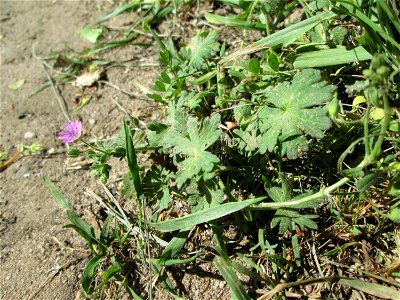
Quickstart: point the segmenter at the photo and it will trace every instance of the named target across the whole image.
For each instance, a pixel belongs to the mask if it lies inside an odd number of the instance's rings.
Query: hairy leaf
[[[189,65],[193,66],[196,68],[201,68],[206,59],[210,58],[213,53],[219,50],[219,43],[217,42],[218,36],[217,31],[203,32],[200,32],[193,38],[189,47],[191,50],[191,55]]]
[[[179,188],[189,179],[199,175],[204,178],[208,179],[207,173],[211,173],[213,171],[215,164],[219,163],[219,158],[215,155],[205,150],[217,141],[222,131],[219,129],[220,121],[220,114],[216,114],[210,118],[205,118],[201,124],[195,117],[189,117],[187,121],[188,136],[175,136],[175,146],[173,152],[183,156],[185,159],[177,164],[178,170],[176,177],[177,186]]]
[[[295,75],[291,83],[284,82],[266,90],[265,95],[268,105],[262,107],[258,112],[258,117],[261,121],[260,128],[261,133],[259,151],[262,154],[267,151],[272,152],[279,141],[282,143],[282,154],[286,154],[288,158],[293,159],[297,158],[299,153],[308,149],[307,142],[305,135],[318,138],[324,137],[324,131],[331,127],[331,122],[327,114],[327,109],[321,106],[331,100],[333,87],[328,85],[324,82],[320,82],[320,71],[312,69],[306,69]]]
[[[170,191],[169,187],[168,182],[172,174],[167,169],[159,167],[160,166],[153,165],[150,170],[147,171],[145,176],[143,180],[143,192],[147,199],[155,199],[157,202],[161,210],[168,208],[170,197]]]
[[[296,209],[283,208],[276,211],[270,225],[272,229],[279,224],[279,234],[284,234],[286,231],[291,229],[292,222],[296,223],[303,231],[305,227],[313,229],[317,229],[318,225],[311,219],[318,218],[318,215],[311,215],[303,214],[299,213]],[[266,190],[273,201],[277,202],[281,202],[290,201],[290,200],[304,197],[304,195],[300,195],[293,198],[293,192],[287,180],[282,176],[281,176],[283,188],[277,187],[272,187]]]
[[[216,183],[211,180],[207,181],[200,180],[197,184],[195,180],[192,180],[191,184],[185,189],[189,197],[188,202],[191,207],[191,212],[195,212],[218,205],[222,202],[222,198],[224,194],[223,190],[219,189]]]

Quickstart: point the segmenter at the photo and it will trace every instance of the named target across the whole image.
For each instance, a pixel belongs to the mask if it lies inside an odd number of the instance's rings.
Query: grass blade
[[[183,229],[174,237],[172,239],[164,249],[160,258],[160,261],[165,261],[172,258],[181,250],[185,243],[190,232],[191,228],[186,228],[188,229]]]
[[[117,8],[113,11],[102,18],[98,21],[97,20],[97,24],[102,23],[124,12],[128,10],[132,10],[137,8],[140,7],[140,0],[135,0],[131,2]]]
[[[292,43],[300,36],[310,30],[315,26],[321,22],[332,18],[337,15],[329,10],[325,12],[321,13],[286,28],[260,40],[252,44],[254,46],[258,46],[265,45],[269,47],[273,47],[275,46],[282,45],[286,46]]]
[[[85,221],[79,218],[74,211],[70,210],[66,212],[68,217],[72,224],[67,225],[64,227],[75,229],[84,239],[88,241],[88,243],[93,243],[97,241],[96,237],[95,236],[94,229]]]
[[[85,294],[88,295],[91,293],[90,290],[90,286],[95,274],[95,269],[100,263],[102,259],[102,256],[94,256],[89,262],[82,274],[82,278],[81,282],[82,288]]]
[[[299,54],[294,63],[294,67],[299,69],[330,66],[334,65],[345,64],[372,59],[372,55],[362,47],[357,47],[348,51],[345,47],[342,48],[326,49]]]
[[[385,299],[400,299],[400,292],[394,289],[381,285],[374,283],[367,282],[356,279],[341,279],[337,282],[339,283],[364,292],[377,297]]]
[[[222,257],[217,257],[219,258],[215,258],[213,262],[215,266],[228,284],[230,288],[231,294],[231,299],[244,300],[251,299],[247,293],[242,283],[240,282],[233,269],[230,265],[228,261]]]
[[[121,264],[117,263],[108,268],[108,270],[101,274],[102,280],[102,281],[98,286],[97,285],[95,290],[99,290],[100,289],[113,277],[121,270],[123,266]]]
[[[168,232],[178,230],[185,228],[192,227],[198,224],[206,222],[211,221],[238,211],[251,205],[261,201],[267,197],[261,197],[238,202],[232,202],[224,204],[214,207],[203,210],[183,217],[178,218],[155,223],[148,224],[155,229],[162,232]]]
[[[72,204],[69,201],[62,193],[47,177],[43,177],[43,183],[50,193],[59,206],[64,209],[69,210],[73,210]]]
[[[141,185],[140,175],[139,172],[139,168],[135,151],[132,139],[132,134],[131,130],[128,125],[124,122],[125,139],[126,143],[126,152],[128,163],[128,165],[133,182],[137,195],[138,198],[140,198],[142,194]]]
[[[209,13],[206,13],[205,16],[208,22],[212,24],[229,26],[241,29],[248,30],[258,30],[265,31],[267,27],[263,24],[258,22],[257,23],[253,23],[248,21],[239,19],[235,16],[234,17],[230,16],[222,16]]]

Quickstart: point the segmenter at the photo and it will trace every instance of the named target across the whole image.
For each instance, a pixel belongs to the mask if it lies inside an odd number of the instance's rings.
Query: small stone
[[[28,131],[26,133],[25,131],[24,138],[27,139],[31,139],[35,137],[35,133]]]
[[[51,148],[49,149],[48,149],[47,153],[49,154],[53,154],[55,152],[55,148]]]
[[[90,119],[88,120],[89,124],[94,125],[96,121],[94,120],[96,119]]]

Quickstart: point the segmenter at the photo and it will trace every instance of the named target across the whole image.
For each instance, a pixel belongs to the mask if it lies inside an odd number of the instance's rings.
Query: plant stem
[[[375,161],[378,157],[381,151],[381,146],[384,140],[385,134],[389,126],[391,114],[391,110],[388,98],[386,93],[383,92],[384,112],[384,117],[382,121],[382,124],[378,140],[375,144],[373,149],[369,156],[369,161],[370,163]]]
[[[87,142],[82,139],[79,139],[80,141],[90,148],[97,151],[101,152],[105,154],[109,154],[107,152],[96,147]]]
[[[263,203],[252,205],[248,208],[255,210],[275,210],[281,208],[293,208],[297,207],[302,206],[307,203],[315,201],[327,196],[334,191],[351,180],[349,179],[351,178],[345,177],[340,180],[334,184],[321,190],[318,192],[309,196],[296,200],[281,202],[275,202]]]
[[[364,129],[364,141],[365,153],[365,157],[368,157],[370,154],[369,132],[369,121],[370,111],[371,105],[369,100],[367,99],[366,98],[367,104],[367,108],[364,117],[363,121]]]

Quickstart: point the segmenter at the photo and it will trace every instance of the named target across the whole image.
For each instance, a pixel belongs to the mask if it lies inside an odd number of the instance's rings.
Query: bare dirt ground
[[[94,185],[95,180],[90,177],[88,170],[69,170],[65,152],[65,147],[57,138],[57,133],[64,125],[66,120],[61,111],[56,97],[51,87],[29,98],[36,87],[48,80],[40,62],[32,55],[33,47],[37,56],[47,56],[51,50],[61,51],[66,45],[77,50],[90,45],[79,38],[79,30],[85,25],[92,23],[111,9],[111,4],[104,1],[2,1],[0,3],[1,20],[0,24],[1,70],[1,127],[0,146],[11,154],[15,152],[18,144],[42,143],[45,147],[44,155],[22,157],[0,174],[0,299],[74,299],[79,292],[79,277],[85,261],[78,250],[86,248],[81,240],[71,231],[62,227],[67,221],[65,214],[52,199],[42,183],[42,177],[46,176],[53,180],[69,198],[79,212],[89,212],[93,200],[86,197],[83,193],[86,188]],[[119,92],[109,88],[99,88],[92,92],[92,103],[75,117],[81,117],[89,139],[98,138],[108,138],[117,132],[122,115],[111,99],[115,96],[130,112],[139,117],[148,116],[147,102],[143,103],[130,99]],[[129,90],[134,78],[143,84],[148,84],[148,80],[154,72],[147,70],[145,76],[136,70],[119,69],[108,72],[109,81]],[[143,50],[128,47],[119,52],[120,58],[128,57],[133,58]],[[62,92],[70,107],[76,91],[71,87],[67,87]],[[21,90],[14,91],[7,86],[21,80],[26,80]]]
[[[68,222],[65,213],[56,204],[42,183],[42,176],[49,177],[69,199],[78,213],[88,220],[94,219],[98,208],[96,201],[83,193],[89,188],[96,192],[101,190],[96,179],[90,178],[90,170],[85,169],[85,162],[67,159],[65,146],[57,138],[57,134],[67,122],[51,87],[31,97],[32,92],[47,80],[42,64],[33,54],[33,49],[37,56],[48,56],[51,50],[60,51],[68,46],[74,49],[82,49],[91,45],[79,38],[79,30],[84,26],[90,24],[113,9],[111,1],[10,1],[0,0],[0,74],[1,78],[0,93],[1,110],[0,117],[0,151],[6,151],[11,155],[17,151],[17,144],[43,143],[45,150],[41,155],[21,157],[0,174],[0,299],[80,299],[79,284],[81,274],[87,259],[85,243],[72,230],[63,228]],[[115,104],[115,100],[133,115],[144,121],[161,117],[155,103],[128,96],[104,84],[93,88],[88,92],[92,97],[91,103],[78,113],[72,113],[72,119],[82,118],[86,140],[107,139],[118,133],[123,115]],[[107,80],[128,92],[139,93],[134,83],[149,85],[157,74],[157,68],[138,68],[138,66],[158,63],[153,49],[129,46],[107,53],[109,60],[131,60],[130,64],[120,68],[107,69]],[[228,297],[228,290],[223,282],[197,271],[189,272],[194,274],[180,277],[178,289],[190,299],[222,299]],[[79,91],[71,85],[60,87],[71,112],[74,107],[73,99]],[[111,188],[115,186],[125,170],[116,168],[110,176]],[[22,89],[14,90],[8,86],[24,79]],[[158,292],[156,299],[168,299],[165,294]],[[101,298],[109,299],[106,292]]]

